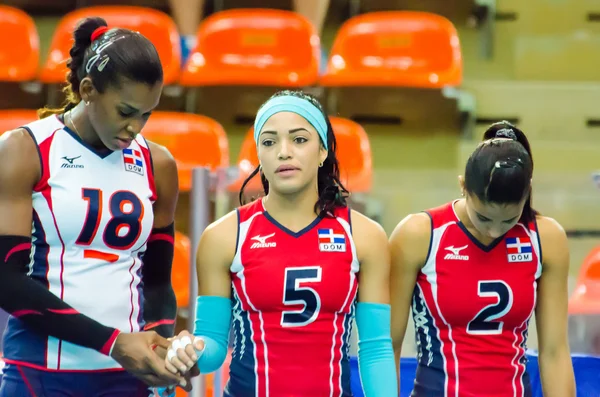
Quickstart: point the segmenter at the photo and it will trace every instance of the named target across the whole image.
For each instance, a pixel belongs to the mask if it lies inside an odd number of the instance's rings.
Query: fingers
[[[193,366],[198,359],[198,357],[194,351],[192,344],[191,338],[188,336],[182,336],[179,341],[174,341],[171,346],[171,349],[175,350],[180,361],[186,365],[186,371]]]
[[[175,353],[173,351],[169,349],[165,358],[165,366],[167,370],[174,374],[178,374],[178,369],[171,363],[171,359],[175,356]],[[171,355],[168,354],[171,353]]]
[[[186,373],[188,369],[186,364],[184,364],[178,357],[178,353],[177,355],[176,351],[171,348],[170,348],[167,353],[166,360],[168,362],[174,367],[177,369],[174,371],[169,370],[175,374],[179,372],[182,374]]]
[[[204,351],[205,343],[204,339],[200,337],[195,337],[194,340],[194,349],[201,354]]]
[[[183,378],[172,373],[166,369],[165,362],[161,360],[155,355],[154,355],[148,360],[148,364],[150,368],[154,373],[157,376],[163,380],[163,385],[168,385],[179,384],[182,379]]]

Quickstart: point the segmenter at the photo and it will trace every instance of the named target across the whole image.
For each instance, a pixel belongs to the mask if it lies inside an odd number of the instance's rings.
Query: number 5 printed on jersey
[[[141,223],[144,213],[144,208],[142,202],[133,192],[127,191],[115,191],[109,199],[109,204],[110,218],[102,234],[103,240],[107,247],[117,250],[127,250],[131,248],[139,238],[141,231]],[[89,246],[95,238],[102,220],[103,196],[102,191],[98,189],[82,188],[82,197],[88,204],[87,213],[83,228],[76,242],[79,245]]]
[[[512,307],[513,303],[513,294],[510,286],[503,281],[497,280],[491,280],[489,281],[479,281],[478,286],[478,296],[486,298],[495,297],[497,302],[488,305],[481,310],[469,323],[467,327],[467,333],[475,335],[496,335],[502,333],[503,327],[503,321],[495,321],[506,315]]]
[[[319,294],[312,288],[300,284],[321,282],[322,268],[318,266],[311,267],[295,267],[287,268],[285,273],[283,297],[283,302],[285,306],[296,305],[304,305],[304,309],[283,311],[281,318],[281,326],[286,327],[300,327],[305,326],[313,322],[317,319],[321,306],[321,302]]]

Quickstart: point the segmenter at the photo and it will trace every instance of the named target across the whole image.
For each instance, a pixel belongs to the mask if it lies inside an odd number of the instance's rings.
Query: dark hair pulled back
[[[69,53],[70,57],[67,62],[68,71],[67,78],[67,84],[63,91],[66,97],[64,106],[57,109],[46,107],[38,111],[38,116],[42,118],[55,114],[64,113],[77,105],[81,100],[79,92],[81,80],[88,76],[92,79],[94,86],[98,92],[103,93],[109,85],[119,87],[123,78],[136,82],[152,85],[163,81],[163,69],[156,48],[148,39],[139,33],[127,29],[115,28],[109,29],[92,41],[92,35],[98,28],[107,27],[106,21],[100,17],[85,18],[78,24],[73,33],[74,41]]]
[[[343,207],[347,206],[347,199],[349,193],[340,180],[340,174],[338,162],[336,155],[337,143],[330,120],[317,98],[302,91],[282,90],[271,96],[263,105],[272,99],[281,96],[294,96],[305,100],[309,102],[320,110],[326,120],[327,128],[328,153],[327,157],[318,171],[318,198],[314,208],[316,213],[323,216],[331,215],[336,207]],[[261,167],[257,166],[254,170],[245,180],[239,192],[239,201],[242,206],[246,203],[244,193],[246,185],[259,173],[265,195],[269,193],[269,183],[262,172]]]
[[[509,204],[519,203],[527,196],[521,220],[526,223],[533,221],[537,212],[531,207],[531,181],[533,173],[533,161],[530,144],[524,132],[507,121],[501,121],[493,124],[486,130],[483,136],[483,141],[477,147],[468,159],[465,169],[465,188],[468,193],[474,195],[484,203]]]

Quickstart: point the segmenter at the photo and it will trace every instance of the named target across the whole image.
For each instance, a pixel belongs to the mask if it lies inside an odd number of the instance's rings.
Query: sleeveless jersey
[[[127,150],[101,153],[87,145],[55,116],[33,122],[24,128],[30,133],[38,148],[41,164],[42,176],[32,192],[33,208],[32,243],[28,275],[79,312],[105,325],[127,332],[137,332],[143,325],[141,306],[142,299],[141,258],[153,225],[153,203],[156,197],[150,152],[144,138],[138,136]],[[35,333],[16,317],[10,317],[4,336],[4,349],[5,361],[45,370],[89,371],[121,369],[120,365],[111,358],[94,350]]]
[[[453,202],[428,211],[432,224],[432,235],[427,261],[418,275],[412,302],[412,309],[418,353],[418,364],[413,396],[425,397],[516,397],[531,395],[525,355],[528,323],[536,304],[537,279],[541,276],[541,248],[535,222],[527,225],[519,222],[503,236],[485,246],[475,239],[457,217]]]
[[[337,209],[332,217],[317,218],[314,222],[299,232],[289,230],[272,218],[264,208],[261,199],[238,209],[238,237],[235,257],[231,266],[234,346],[230,368],[230,379],[225,391],[224,397],[269,397],[350,396],[349,339],[357,294],[359,265],[351,232],[350,210],[346,208]]]

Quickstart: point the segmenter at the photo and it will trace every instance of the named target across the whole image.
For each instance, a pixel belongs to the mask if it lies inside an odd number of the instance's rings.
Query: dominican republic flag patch
[[[318,229],[318,235],[319,247],[320,251],[325,252],[346,252],[346,239],[345,235],[342,231],[338,231],[333,229]]]
[[[144,168],[142,156],[140,150],[138,150],[127,148],[129,149],[123,149],[123,157],[125,170],[127,171],[136,173],[140,175],[144,175]]]
[[[506,238],[506,242],[508,262],[528,262],[533,260],[532,251],[532,245],[530,237],[517,237],[515,238]]]

